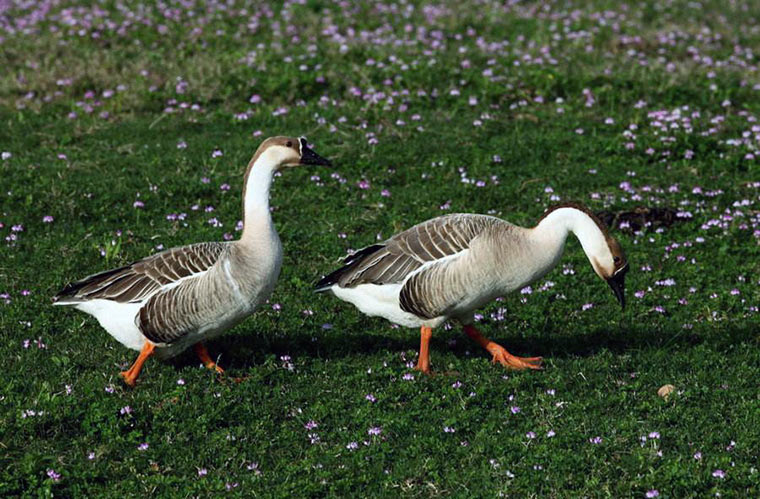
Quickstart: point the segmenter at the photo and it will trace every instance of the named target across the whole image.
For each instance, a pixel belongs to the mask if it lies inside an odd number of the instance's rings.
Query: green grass
[[[549,2],[507,9],[496,2],[404,10],[384,12],[373,2],[352,2],[348,17],[336,3],[312,0],[262,17],[253,31],[249,19],[266,5],[185,12],[175,21],[148,7],[123,35],[97,25],[129,18],[109,3],[84,38],[53,16],[62,6],[43,16],[40,34],[0,33],[0,151],[0,220],[0,426],[0,496],[207,495],[217,492],[269,496],[642,496],[655,488],[662,497],[707,496],[746,497],[759,495],[760,397],[758,393],[760,272],[760,198],[755,117],[760,117],[758,8],[752,3],[674,2]],[[517,355],[543,355],[547,368],[540,372],[509,372],[496,365],[457,326],[436,329],[431,345],[432,376],[421,376],[407,366],[415,360],[420,333],[365,316],[333,297],[311,293],[316,279],[339,265],[339,257],[423,220],[449,212],[490,213],[529,227],[556,199],[586,202],[593,210],[630,210],[639,205],[672,207],[692,214],[670,227],[637,233],[615,230],[632,266],[627,281],[628,306],[622,314],[607,286],[595,276],[576,240],[570,240],[562,264],[525,294],[514,293],[482,310],[481,330]],[[135,389],[125,388],[117,374],[135,359],[88,315],[50,306],[50,297],[69,281],[144,257],[157,249],[237,235],[243,168],[262,139],[276,134],[305,135],[335,167],[287,170],[272,186],[273,216],[285,249],[283,271],[270,303],[208,347],[230,376],[218,379],[187,353],[170,362],[148,361]],[[677,389],[666,401],[656,394],[668,382]],[[664,133],[653,122],[680,124]],[[14,9],[8,19],[22,19],[27,11]],[[677,115],[691,117],[692,131]],[[595,98],[588,108],[584,88]],[[178,94],[179,76],[188,86]]]

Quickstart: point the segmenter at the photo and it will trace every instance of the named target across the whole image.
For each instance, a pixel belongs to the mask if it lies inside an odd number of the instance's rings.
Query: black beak
[[[305,165],[317,165],[332,166],[332,163],[327,159],[320,156],[307,146],[307,142],[304,138],[300,138],[301,152],[300,164]]]
[[[628,264],[621,268],[611,277],[607,281],[619,303],[623,310],[625,307],[625,275],[628,271],[629,267]]]

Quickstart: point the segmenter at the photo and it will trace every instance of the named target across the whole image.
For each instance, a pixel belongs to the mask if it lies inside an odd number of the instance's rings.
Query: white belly
[[[334,285],[330,288],[335,296],[356,306],[364,315],[382,317],[394,323],[409,327],[418,327],[423,326],[436,327],[446,319],[444,316],[426,320],[402,310],[399,303],[399,295],[403,284],[386,284],[382,285],[370,284],[362,284],[351,288],[344,288]]]
[[[75,308],[94,316],[100,324],[109,334],[126,347],[135,350],[140,351],[147,339],[140,331],[136,324],[135,319],[143,303],[120,303],[103,299],[95,299],[75,304]]]

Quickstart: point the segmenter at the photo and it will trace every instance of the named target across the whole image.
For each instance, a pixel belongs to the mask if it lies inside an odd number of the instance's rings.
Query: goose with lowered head
[[[497,297],[522,288],[544,276],[557,265],[562,255],[567,237],[571,232],[578,238],[596,274],[608,283],[621,306],[625,306],[624,279],[629,267],[621,246],[609,233],[605,225],[585,206],[573,202],[550,207],[533,228],[523,228],[495,217],[475,214],[453,214],[434,218],[395,235],[383,243],[365,248],[346,258],[343,266],[321,279],[316,286],[316,292],[329,291],[340,299],[351,303],[368,316],[378,316],[407,327],[419,327],[421,332],[420,352],[416,369],[429,373],[429,343],[433,328],[450,319],[457,319],[464,327],[464,332],[492,355],[492,360],[512,369],[539,369],[543,360],[539,357],[522,358],[510,354],[505,348],[483,336],[473,325],[473,312]]]
[[[269,206],[269,191],[274,173],[283,168],[301,165],[330,165],[329,161],[321,157],[308,147],[306,139],[278,136],[263,141],[248,164],[244,177],[243,198],[243,229],[240,239],[232,242],[205,242],[169,249],[119,268],[98,273],[67,285],[53,299],[54,305],[68,305],[94,316],[105,330],[126,347],[141,352],[132,367],[121,374],[127,384],[133,387],[146,359],[155,353],[160,358],[170,358],[192,345],[206,367],[223,372],[210,357],[203,341],[215,337],[244,319],[270,296],[279,275],[282,259],[282,245],[272,221]]]

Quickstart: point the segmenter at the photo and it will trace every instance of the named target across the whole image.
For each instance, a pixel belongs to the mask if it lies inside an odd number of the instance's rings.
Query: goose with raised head
[[[433,328],[450,319],[457,319],[464,327],[464,332],[492,355],[492,360],[512,369],[539,369],[543,360],[539,357],[521,358],[511,354],[501,346],[483,336],[472,324],[474,311],[497,297],[522,288],[544,276],[557,265],[562,255],[567,237],[571,232],[578,238],[596,274],[608,283],[621,306],[625,306],[624,279],[629,267],[621,246],[609,233],[605,225],[582,204],[566,203],[549,208],[533,228],[523,228],[495,217],[475,214],[454,214],[438,217],[419,224],[392,237],[383,243],[367,247],[346,258],[343,266],[321,279],[316,286],[316,292],[330,291],[338,298],[353,304],[366,315],[378,316],[407,327],[421,327],[420,352],[416,369],[429,373],[429,343]]]
[[[130,369],[121,373],[126,383],[133,387],[146,359],[155,353],[160,358],[170,358],[192,345],[206,367],[223,372],[210,357],[202,341],[215,337],[244,319],[270,296],[279,275],[282,258],[282,246],[271,217],[269,206],[269,191],[274,173],[283,168],[299,165],[330,165],[329,161],[321,157],[308,147],[306,139],[277,136],[263,140],[248,164],[244,177],[243,198],[243,229],[240,239],[232,242],[205,242],[169,249],[122,267],[92,275],[64,287],[53,299],[54,305],[68,305],[94,316],[105,330],[126,347],[139,351],[139,356]]]

